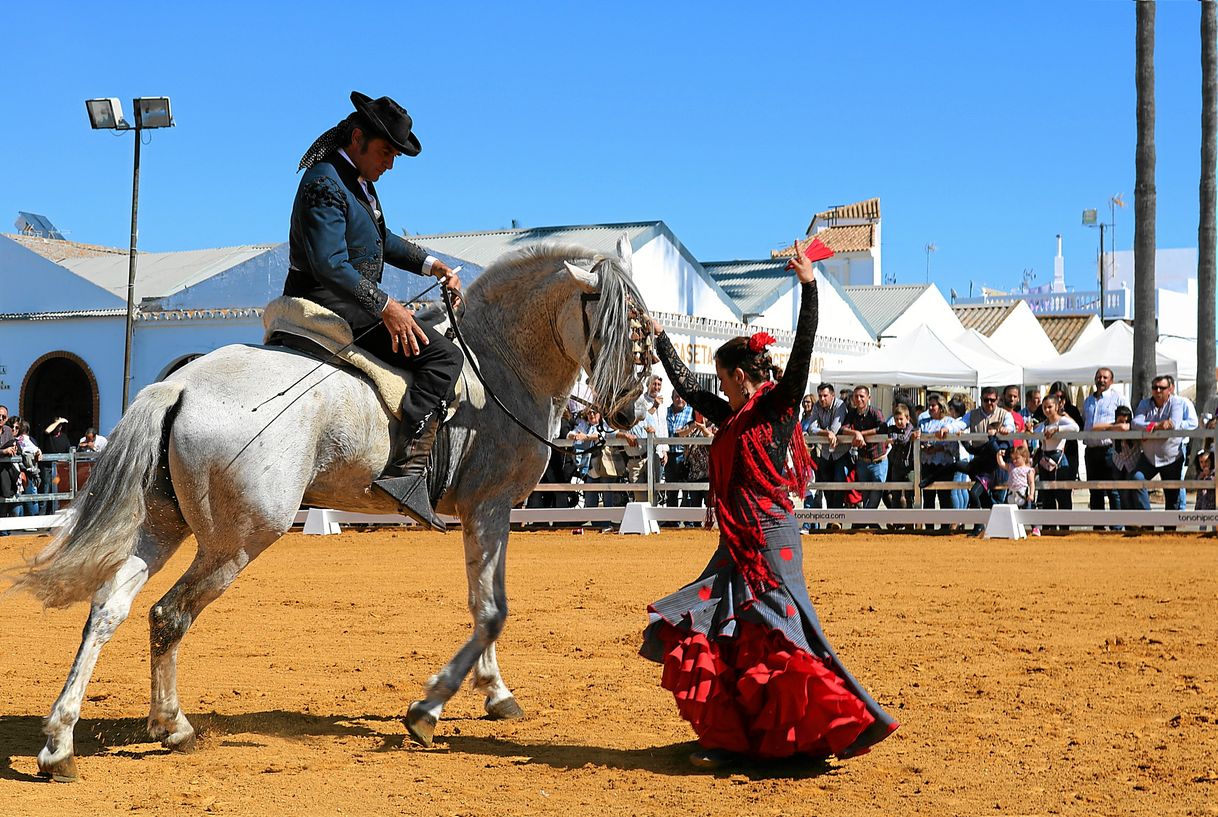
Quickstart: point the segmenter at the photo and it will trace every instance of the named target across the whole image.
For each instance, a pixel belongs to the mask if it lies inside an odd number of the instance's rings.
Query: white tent
[[[992,363],[985,371],[989,378],[985,384],[1000,387],[1013,384],[1023,384],[1023,369],[1021,365],[1002,353],[993,339],[974,329],[969,329],[953,341],[953,348],[962,348],[991,359]]]
[[[923,323],[889,345],[862,357],[844,361],[839,367],[827,366],[821,373],[822,379],[835,382],[892,385],[927,385],[951,387],[973,387],[1020,382],[1021,372],[1019,367],[997,356],[957,343],[947,343]]]
[[[1060,380],[1069,383],[1091,383],[1097,368],[1106,367],[1113,371],[1115,381],[1128,382],[1132,380],[1133,342],[1133,329],[1126,323],[1118,321],[1107,327],[1101,335],[1061,355],[1055,360],[1025,367],[1024,375],[1026,383],[1047,383]],[[1154,373],[1176,376],[1178,369],[1176,361],[1157,346]]]
[[[1197,379],[1197,344],[1195,339],[1174,336],[1160,335],[1157,344],[1157,350],[1175,360],[1177,364],[1176,379],[1182,383],[1195,383]]]

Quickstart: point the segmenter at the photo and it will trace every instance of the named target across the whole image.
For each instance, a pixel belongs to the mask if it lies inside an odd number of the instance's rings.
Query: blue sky
[[[126,247],[129,236],[132,135],[90,131],[82,100],[97,96],[172,96],[177,128],[152,132],[142,151],[140,246],[155,251],[285,241],[298,159],[313,138],[349,112],[349,91],[391,95],[410,110],[424,149],[416,159],[402,159],[379,185],[391,228],[418,233],[551,225],[663,219],[702,261],[760,257],[803,231],[814,212],[835,204],[882,197],[884,271],[904,284],[924,280],[927,243],[935,243],[930,276],[942,289],[1015,285],[1029,267],[1043,284],[1052,278],[1056,233],[1064,234],[1068,284],[1093,288],[1097,235],[1080,224],[1080,212],[1122,192],[1129,206],[1117,213],[1117,249],[1132,246],[1135,128],[1134,3],[1118,1],[1009,3],[727,3],[236,3],[223,1],[198,4],[74,2],[26,5],[0,30],[0,65],[4,67],[0,231],[9,231],[19,209],[45,214],[73,240]],[[1159,3],[1157,25],[1158,245],[1196,247],[1200,131],[1199,6],[1189,0]]]

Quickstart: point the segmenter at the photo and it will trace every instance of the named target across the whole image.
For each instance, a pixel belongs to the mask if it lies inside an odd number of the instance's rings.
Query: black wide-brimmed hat
[[[412,119],[405,109],[389,97],[383,96],[375,100],[357,91],[352,91],[350,98],[357,111],[374,131],[375,135],[385,138],[398,150],[405,155],[414,157],[421,152],[421,144],[412,131]]]

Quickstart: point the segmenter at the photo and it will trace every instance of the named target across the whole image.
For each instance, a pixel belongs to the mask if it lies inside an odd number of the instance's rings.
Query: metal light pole
[[[1106,289],[1105,282],[1105,229],[1114,225],[1098,221],[1096,209],[1088,209],[1083,211],[1082,222],[1086,227],[1099,227],[1099,254],[1098,265],[1099,299],[1098,314],[1102,324],[1105,318],[1106,311],[1105,306]]]
[[[170,127],[174,125],[169,97],[145,97],[133,99],[135,122],[134,127],[124,119],[120,101],[116,98],[106,98],[85,100],[91,123],[93,129],[134,130],[134,148],[129,269],[127,295],[122,392],[122,413],[127,410],[131,380],[131,366],[135,312],[135,285],[137,269],[137,228],[141,139],[141,131],[146,128]]]

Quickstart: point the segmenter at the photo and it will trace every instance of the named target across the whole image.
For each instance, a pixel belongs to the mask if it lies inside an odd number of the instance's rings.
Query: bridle
[[[573,457],[578,456],[575,452],[555,445],[549,440],[538,434],[521,420],[502,401],[487,382],[461,331],[451,299],[451,291],[445,287],[442,291],[443,302],[453,331],[454,339],[461,349],[475,376],[482,385],[486,394],[507,416],[515,424],[528,434],[551,450],[564,456]],[[638,366],[640,381],[652,364],[658,362],[651,333],[644,323],[645,313],[631,296],[627,293],[628,322],[633,360],[633,365]],[[601,300],[601,292],[581,294],[580,303],[584,335],[587,340],[585,351],[588,357],[590,369],[594,371],[598,365],[591,322],[588,316],[588,305]],[[575,395],[569,395],[569,399],[601,412],[602,416],[609,416],[633,400],[628,397],[621,398],[609,408],[608,413],[598,404]]]

